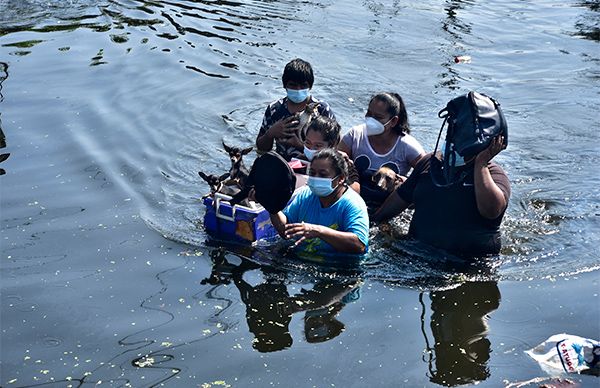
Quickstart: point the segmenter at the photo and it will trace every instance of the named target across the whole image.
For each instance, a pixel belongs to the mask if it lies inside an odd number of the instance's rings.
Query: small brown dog
[[[372,180],[378,188],[386,192],[390,193],[400,186],[407,178],[396,173],[391,169],[387,167],[382,167],[372,176]]]

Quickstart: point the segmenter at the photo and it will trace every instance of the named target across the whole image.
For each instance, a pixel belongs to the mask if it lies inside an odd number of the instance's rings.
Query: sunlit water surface
[[[600,333],[598,295],[600,192],[599,35],[600,15],[597,1],[482,2],[478,1],[172,1],[0,0],[0,122],[9,156],[0,166],[2,237],[2,329],[0,386],[57,385],[168,386],[396,386],[451,385],[484,382],[494,386],[545,375],[523,352],[558,331],[593,337]],[[328,264],[295,258],[273,246],[244,247],[207,239],[202,226],[204,184],[196,172],[223,173],[230,163],[220,144],[252,145],[267,103],[283,95],[280,78],[284,64],[296,56],[311,61],[316,72],[314,95],[330,103],[344,130],[361,120],[370,95],[382,90],[397,91],[405,99],[414,136],[432,151],[441,121],[436,115],[449,99],[474,89],[499,99],[509,122],[510,147],[496,158],[510,176],[513,193],[503,225],[504,248],[500,256],[469,267],[404,238],[409,217],[398,218],[392,230],[371,229],[371,252],[362,262]],[[453,63],[456,55],[471,55],[471,63]],[[598,382],[578,376],[584,386]]]

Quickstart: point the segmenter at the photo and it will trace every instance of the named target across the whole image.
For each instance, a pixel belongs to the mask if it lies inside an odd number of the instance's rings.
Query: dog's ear
[[[227,153],[231,153],[232,150],[231,147],[227,146],[223,140],[222,143],[222,144],[224,148]]]
[[[200,171],[198,173],[200,177],[204,180],[208,182],[209,180],[209,178],[204,172]]]
[[[244,155],[248,154],[249,153],[253,150],[253,149],[252,145],[251,147],[249,147],[245,149],[242,150],[241,154]]]

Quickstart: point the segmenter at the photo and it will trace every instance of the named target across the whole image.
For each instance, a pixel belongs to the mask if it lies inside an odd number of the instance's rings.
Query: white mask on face
[[[383,124],[374,118],[369,116],[365,117],[366,130],[367,136],[374,136],[382,134],[385,130],[385,125],[386,125],[392,120],[390,119],[387,123]]]

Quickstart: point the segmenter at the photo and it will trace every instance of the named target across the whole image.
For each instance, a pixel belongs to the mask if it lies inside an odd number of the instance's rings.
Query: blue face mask
[[[309,97],[309,93],[310,89],[303,89],[299,90],[293,89],[286,89],[288,99],[295,103],[300,103],[304,101]]]
[[[312,160],[314,156],[318,150],[314,150],[310,149],[305,146],[304,147],[304,154],[306,157],[308,161],[312,161]]]
[[[454,165],[456,167],[464,166],[466,164],[464,158],[465,157],[460,156],[457,151],[453,150],[453,151],[451,151],[454,155],[455,160]],[[445,157],[444,153],[446,148],[446,144],[444,140],[441,149],[442,153],[442,157]],[[453,144],[451,144],[451,148],[454,149]],[[452,155],[450,155],[450,160],[452,160]]]
[[[333,180],[337,178],[337,176],[333,178],[323,178],[319,177],[309,176],[308,179],[307,184],[312,192],[314,194],[320,197],[325,197],[333,193],[337,187],[332,187]]]

